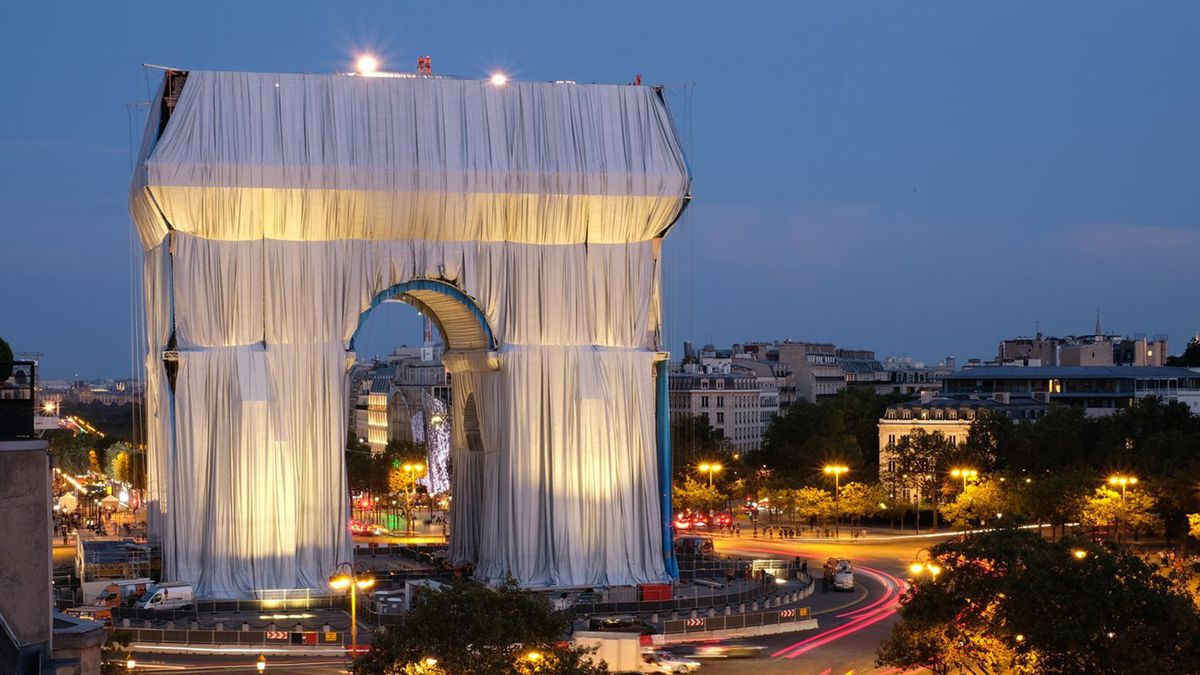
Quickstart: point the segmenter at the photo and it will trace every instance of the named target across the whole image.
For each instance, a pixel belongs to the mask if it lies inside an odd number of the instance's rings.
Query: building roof
[[[945,375],[943,379],[948,380],[1009,379],[1165,379],[1200,378],[1200,372],[1181,367],[1157,366],[1072,366],[1068,367],[983,366],[966,369]]]

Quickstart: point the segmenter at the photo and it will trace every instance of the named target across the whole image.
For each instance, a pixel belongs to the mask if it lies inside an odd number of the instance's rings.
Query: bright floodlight
[[[498,72],[491,75],[490,82],[494,85],[499,86],[504,86],[507,82],[507,77],[504,73]]]
[[[377,71],[379,64],[377,59],[373,56],[369,54],[364,54],[358,57],[355,66],[357,72],[364,75],[374,74]]]

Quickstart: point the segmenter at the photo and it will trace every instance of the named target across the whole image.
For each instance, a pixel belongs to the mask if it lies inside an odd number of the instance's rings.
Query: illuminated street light
[[[427,667],[433,667],[438,663],[438,659],[431,657],[426,657],[422,662],[423,665]]]
[[[369,76],[377,72],[379,65],[378,59],[370,54],[362,54],[357,58],[355,65],[356,71],[361,75]]]
[[[918,551],[915,558],[909,566],[909,570],[914,579],[923,574],[928,574],[931,580],[935,580],[938,575],[942,572],[942,568],[930,555],[929,549],[923,548]],[[925,554],[927,560],[921,561],[921,555]]]
[[[504,73],[500,72],[495,72],[490,77],[490,81],[492,85],[499,86],[503,86],[507,83],[508,79]]]
[[[720,463],[701,463],[697,468],[702,473],[708,473],[708,486],[711,490],[713,486],[713,477],[714,473],[719,472],[724,468]]]
[[[406,533],[411,536],[413,532],[412,527],[411,500],[411,491],[416,481],[425,470],[425,466],[420,463],[405,463],[400,467],[404,474],[405,517],[406,527]]]
[[[356,600],[357,591],[370,589],[375,583],[375,577],[371,572],[364,569],[356,570],[354,565],[346,562],[336,564],[334,573],[330,575],[328,582],[330,587],[335,590],[349,590],[351,613],[351,651],[356,654],[358,649],[357,642]],[[265,667],[265,658],[260,663],[260,671]]]
[[[132,653],[127,655],[125,663],[126,669],[131,672],[135,670],[136,666],[136,661]]]
[[[957,468],[950,472],[952,477],[961,477],[963,482],[963,491],[966,492],[968,480],[973,480],[977,478],[978,473],[975,469]]]
[[[1080,549],[1075,549],[1071,552],[1075,558],[1081,560],[1087,557],[1088,554],[1086,550]]]
[[[848,467],[841,465],[826,465],[823,470],[825,474],[834,476],[835,484],[835,539],[840,538],[840,476],[849,471]]]
[[[1119,523],[1118,544],[1123,540],[1124,526],[1125,522],[1124,515],[1127,486],[1136,485],[1138,481],[1137,477],[1118,474],[1108,477],[1108,484],[1121,487],[1121,494],[1122,516]]]
[[[538,663],[543,659],[543,655],[537,651],[530,651],[524,655],[524,659],[532,663]]]

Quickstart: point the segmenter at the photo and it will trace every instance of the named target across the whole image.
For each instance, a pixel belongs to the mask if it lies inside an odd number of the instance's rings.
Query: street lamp
[[[1121,520],[1118,535],[1118,544],[1123,540],[1123,535],[1125,519],[1125,510],[1126,490],[1129,485],[1135,485],[1139,482],[1136,477],[1118,474],[1108,477],[1108,484],[1121,487]]]
[[[330,587],[335,590],[349,590],[351,613],[351,651],[357,653],[358,649],[357,642],[356,598],[357,589],[366,590],[375,585],[375,577],[370,571],[363,568],[358,569],[350,563],[342,562],[337,564],[328,581]],[[260,659],[260,671],[265,667],[265,659]]]
[[[711,490],[713,486],[713,474],[720,471],[724,468],[720,463],[702,463],[698,466],[698,470],[702,473],[708,473],[708,486]]]
[[[931,580],[936,580],[936,578],[942,571],[942,567],[931,557],[928,549],[920,549],[909,567],[910,572],[914,579],[923,574],[928,574]],[[926,560],[922,563],[921,556],[923,552],[926,556]]]
[[[957,468],[950,472],[952,477],[961,477],[963,482],[963,492],[966,493],[968,480],[973,480],[977,478],[978,473],[975,469]]]
[[[129,653],[126,658],[125,665],[129,672],[133,672],[136,667],[136,661],[132,653]]]
[[[411,502],[411,490],[418,478],[425,468],[423,464],[419,463],[405,463],[401,467],[405,477],[404,481],[406,533],[411,536],[413,532],[412,527]]]
[[[844,473],[848,472],[848,467],[840,465],[828,465],[823,468],[825,474],[830,474],[834,476],[835,484],[835,539],[840,537],[840,476]]]

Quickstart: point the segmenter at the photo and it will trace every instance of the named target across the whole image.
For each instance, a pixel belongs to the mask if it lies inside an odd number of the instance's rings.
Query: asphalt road
[[[907,568],[920,549],[935,543],[939,538],[862,539],[851,541],[755,539],[744,537],[715,537],[718,553],[733,555],[768,557],[800,557],[808,561],[810,570],[819,575],[822,563],[829,557],[847,558],[854,561],[856,584],[860,587],[855,594],[822,593],[820,587],[809,599],[810,606],[820,625],[816,631],[765,636],[747,640],[766,648],[759,658],[706,661],[700,672],[715,675],[746,673],[758,675],[777,673],[824,675],[899,675],[900,670],[875,666],[875,652],[897,619],[898,598],[907,586]]]
[[[751,557],[800,557],[808,561],[810,569],[819,574],[822,563],[829,557],[845,557],[854,561],[857,590],[852,593],[823,593],[819,588],[806,602],[819,622],[818,630],[759,637],[747,640],[765,647],[762,657],[705,661],[700,674],[745,674],[764,675],[775,673],[826,675],[900,675],[902,671],[874,666],[875,652],[896,621],[897,599],[906,586],[907,568],[920,549],[938,543],[944,536],[873,538],[835,542],[824,540],[782,540],[746,537],[714,537],[718,553]],[[186,670],[190,673],[254,673],[254,655],[234,657],[193,654],[177,656],[140,654],[138,670],[163,673]],[[267,672],[309,674],[346,673],[344,660],[327,658],[268,656]]]

